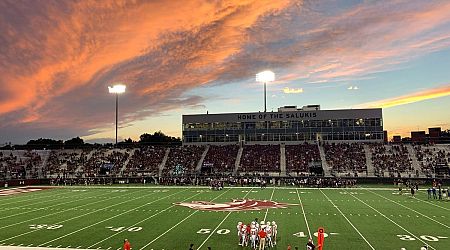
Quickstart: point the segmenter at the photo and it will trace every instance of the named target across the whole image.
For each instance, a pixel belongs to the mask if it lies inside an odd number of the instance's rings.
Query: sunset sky
[[[263,110],[263,89],[261,84],[255,82],[255,73],[267,69],[275,72],[277,81],[268,85],[268,111],[275,110],[280,106],[318,104],[324,109],[383,107],[384,125],[390,136],[394,134],[408,135],[409,130],[423,130],[432,126],[450,127],[450,1],[396,0],[377,1],[351,0],[342,1],[236,0],[223,1],[203,0],[125,0],[121,1],[57,0],[0,0],[0,146],[6,142],[23,143],[40,137],[62,139],[80,136],[91,142],[114,141],[115,98],[108,93],[107,86],[119,82],[127,85],[127,92],[120,96],[120,138],[137,139],[142,133],[160,130],[172,136],[181,136],[181,114],[232,112],[254,112]]]

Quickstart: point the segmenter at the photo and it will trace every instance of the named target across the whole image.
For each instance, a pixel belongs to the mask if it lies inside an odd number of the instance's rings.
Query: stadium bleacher
[[[372,165],[374,170],[374,176],[395,177],[402,176],[414,176],[433,177],[437,168],[445,171],[450,161],[450,145],[425,145],[386,144],[374,143],[367,144],[347,143],[337,143],[320,145],[313,143],[303,143],[295,145],[238,145],[180,146],[176,147],[158,146],[145,146],[123,149],[115,148],[75,149],[49,150],[0,150],[0,179],[51,178],[61,176],[82,177],[105,176],[161,176],[200,174],[223,174],[228,175],[236,172],[240,174],[252,173],[281,174],[284,165],[286,175],[310,175],[310,166],[327,165],[331,171],[327,174],[338,176],[369,176],[367,165]]]

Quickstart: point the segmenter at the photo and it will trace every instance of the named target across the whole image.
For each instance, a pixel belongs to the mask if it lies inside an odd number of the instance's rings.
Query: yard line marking
[[[43,216],[38,217],[24,221],[13,224],[3,227],[1,228],[4,228],[19,224],[21,224],[28,221],[34,220],[40,218],[47,217],[56,214],[71,210],[72,209],[67,209],[59,212],[50,214]],[[101,211],[107,208],[112,207],[110,206],[103,208],[95,211],[78,216],[62,221],[56,223],[54,224],[59,224],[68,221],[91,214],[95,212]],[[108,199],[102,200],[97,201],[97,202],[90,203],[83,205],[77,207],[80,207],[90,205],[97,203],[102,202],[113,199],[118,198],[125,196],[130,194],[122,194],[124,195],[115,196]],[[1,240],[0,242],[4,242],[10,239],[12,239],[25,235],[41,230],[42,229],[38,229],[24,233],[5,239]],[[125,202],[127,201],[125,201],[118,204],[112,205],[113,206],[119,205]],[[138,193],[140,191],[138,191],[134,193]],[[154,194],[156,193],[152,193],[150,194]]]
[[[432,202],[422,200],[415,197],[412,197],[415,199],[422,202],[427,203],[440,208],[450,211],[450,209],[445,207],[440,206],[436,204],[430,203]]]
[[[40,196],[35,198],[29,199],[24,199],[8,203],[2,203],[1,206],[3,207],[4,205],[8,205],[21,202],[26,202],[38,199],[47,198],[58,196],[62,195],[58,193],[59,194],[55,194],[47,196],[42,196],[42,197]],[[23,206],[17,206],[20,207],[24,207],[29,205],[25,205]],[[28,197],[24,197],[22,196],[19,198],[26,198]],[[73,196],[79,195],[80,194],[77,194]],[[36,192],[33,193],[36,194]],[[19,197],[14,197],[17,198]],[[68,191],[67,193],[69,193]]]
[[[161,210],[161,211],[134,224],[112,235],[88,247],[88,248],[92,248],[92,247],[101,243],[119,234],[124,232],[128,229],[132,227],[134,227],[156,216],[171,208],[175,207],[175,205],[172,205],[166,208],[167,209]],[[183,202],[192,198],[196,196],[201,194],[202,193],[197,193],[192,196],[181,201]]]
[[[66,237],[84,230],[91,227],[99,224],[112,219],[128,213],[137,210],[137,209],[154,203],[164,199],[180,193],[185,191],[186,190],[182,190],[169,195],[167,195],[151,202],[146,203],[130,210],[126,211],[111,217],[105,219],[90,225],[77,230],[46,242],[40,245],[44,245],[55,241]],[[150,193],[149,195],[145,195],[134,199],[128,200],[130,201],[138,199],[149,196],[150,195],[157,194],[155,193]],[[114,206],[121,204],[120,202],[119,204],[113,205]],[[127,202],[129,201],[125,201],[121,203],[123,203]],[[60,222],[56,224],[59,224],[63,222]]]
[[[73,197],[65,197],[61,198],[58,198],[51,201],[62,199],[69,198],[71,198],[72,199],[68,201],[63,203],[60,203],[46,207],[35,209],[37,210],[32,210],[20,213],[17,213],[12,215],[1,217],[0,216],[0,220],[20,215],[29,213],[46,209],[61,205],[69,203],[74,202],[74,201]],[[48,200],[40,202],[37,203],[33,203],[26,206],[29,206],[34,205],[42,203],[48,202]]]
[[[300,204],[302,211],[306,224],[308,232],[309,238],[313,239],[312,238],[310,228],[307,220],[303,205],[302,201],[299,194],[299,193],[297,188],[297,194]]]
[[[118,198],[123,196],[125,195],[120,195],[118,196],[114,196],[114,197],[103,200],[78,206],[77,206],[73,208],[62,210],[59,212],[49,214],[41,216],[23,221],[12,224],[6,226],[0,227],[0,229],[8,228],[9,227],[27,222],[46,217],[57,214],[67,211],[71,210],[75,210],[80,207],[86,206],[92,204],[99,203],[97,202],[105,201],[109,200],[113,198]],[[81,199],[75,201],[80,201],[90,199],[93,197],[88,197]],[[137,191],[133,193],[136,193],[140,191]],[[2,242],[1,240],[0,242]]]
[[[182,220],[176,224],[160,235],[154,239],[153,240],[142,247],[141,250],[147,247],[160,238],[182,223],[195,214],[201,210],[196,210],[196,211],[191,213]],[[223,194],[227,193],[227,192],[232,189],[226,189],[228,190],[222,193],[218,196],[211,200],[209,201],[211,202],[222,196]]]
[[[450,227],[449,226],[434,219],[413,209],[410,208],[402,204],[392,200],[388,198],[374,192],[369,190],[369,192],[373,193],[374,194],[392,202],[403,207],[412,211],[428,219],[445,227],[450,229]]]
[[[369,246],[371,249],[375,250],[375,249],[367,240],[361,233],[351,222],[342,212],[329,198],[322,190],[323,189],[319,189],[319,190],[326,198],[338,211],[347,221],[355,230]]]
[[[201,248],[209,239],[217,230],[230,215],[231,215],[232,211],[231,210],[217,226],[208,236],[201,244],[197,249],[197,250],[201,249]],[[242,198],[244,199],[250,194],[253,189],[249,189],[251,190],[247,192],[247,194]],[[272,199],[275,188],[274,186],[270,200],[271,199]],[[266,214],[267,216],[267,211]]]
[[[267,207],[266,211],[263,221],[266,221],[266,219],[268,212],[269,209]],[[271,202],[274,194],[275,188],[275,187],[274,185],[273,189],[270,199]]]
[[[433,247],[428,243],[424,241],[420,238],[415,235],[400,225],[385,215],[373,207],[356,197],[351,194],[349,195],[351,195],[361,202],[388,220],[406,232],[414,237],[418,240],[425,244],[426,245],[427,245],[432,249],[436,249]]]

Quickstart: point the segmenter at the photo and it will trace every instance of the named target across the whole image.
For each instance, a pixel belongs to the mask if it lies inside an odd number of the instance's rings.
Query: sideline
[[[59,186],[59,188],[76,189],[169,189],[190,188],[205,189],[209,189],[209,186],[193,186],[189,185],[183,186],[161,186],[163,185],[158,186],[154,185],[150,186],[97,186],[93,185],[89,186],[84,186]],[[364,190],[362,189],[369,190],[380,190],[393,191],[391,190],[397,191],[397,188],[383,188],[371,187],[373,188],[358,187],[344,188],[346,187],[338,188],[331,188],[327,187],[325,188],[303,187],[294,187],[296,186],[289,187],[285,186],[281,187],[277,186],[268,186],[268,188],[273,188],[283,190],[315,190]],[[258,186],[242,186],[244,187],[238,186],[227,186],[223,189],[252,189],[260,187]],[[53,187],[51,186],[38,186],[41,187]]]

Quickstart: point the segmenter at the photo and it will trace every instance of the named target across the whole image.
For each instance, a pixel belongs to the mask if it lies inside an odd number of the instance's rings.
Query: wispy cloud
[[[397,97],[371,102],[360,104],[355,107],[359,108],[386,108],[418,102],[426,100],[438,98],[448,96],[450,96],[450,84],[437,88],[424,90]]]
[[[303,88],[293,88],[285,87],[284,89],[283,87],[283,92],[286,94],[296,94],[303,93],[304,89],[303,91]]]

